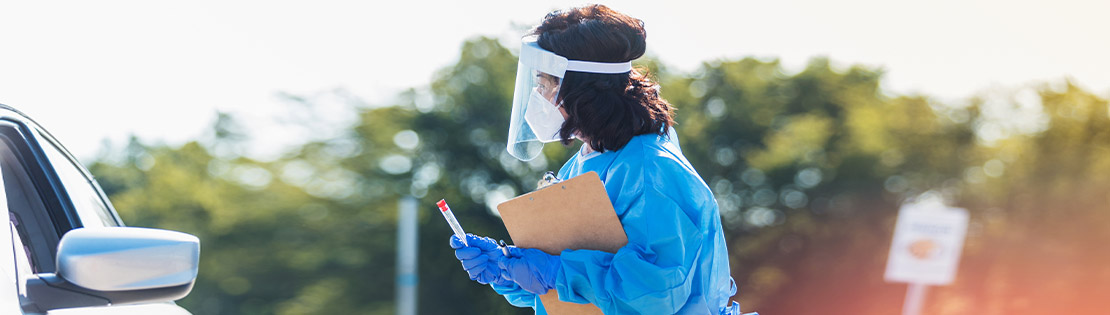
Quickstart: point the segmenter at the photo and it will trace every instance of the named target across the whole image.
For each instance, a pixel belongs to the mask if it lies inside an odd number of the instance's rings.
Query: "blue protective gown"
[[[729,272],[728,256],[717,204],[711,191],[682,154],[678,146],[665,135],[646,134],[634,137],[620,150],[601,153],[576,154],[559,170],[559,178],[566,179],[592,171],[600,176],[628,238],[628,244],[614,253],[592,250],[566,250],[560,254],[561,266],[555,285],[561,300],[578,303],[593,303],[607,314],[723,314],[736,288]],[[510,286],[492,286],[514,306],[535,308],[537,314],[547,314],[537,296],[521,289],[514,284]]]

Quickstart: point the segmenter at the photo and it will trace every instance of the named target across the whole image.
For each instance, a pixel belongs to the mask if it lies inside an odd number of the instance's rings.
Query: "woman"
[[[644,55],[646,35],[641,21],[597,4],[548,14],[522,47],[508,148],[513,156],[526,160],[538,155],[543,142],[580,140],[585,144],[559,171],[558,178],[570,178],[592,171],[600,176],[628,238],[628,244],[614,253],[591,250],[566,250],[556,257],[535,249],[509,247],[509,256],[504,255],[492,239],[468,234],[467,246],[454,236],[450,242],[472,279],[491,286],[516,306],[536,308],[536,314],[547,314],[536,296],[554,288],[562,301],[594,304],[608,314],[739,314],[739,305],[728,300],[736,292],[728,267],[728,257],[718,210],[713,194],[682,154],[671,132],[673,108],[658,95],[658,85],[639,71],[631,69],[631,61]]]

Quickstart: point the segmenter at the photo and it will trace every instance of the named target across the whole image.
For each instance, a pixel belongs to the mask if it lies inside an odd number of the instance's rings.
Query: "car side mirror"
[[[151,302],[173,301],[184,297],[191,291],[197,275],[199,262],[199,238],[189,234],[166,230],[126,227],[74,229],[66,233],[59,242],[56,273],[42,273],[27,278],[26,293],[30,304],[23,306],[28,310],[42,312],[62,308],[82,307]]]

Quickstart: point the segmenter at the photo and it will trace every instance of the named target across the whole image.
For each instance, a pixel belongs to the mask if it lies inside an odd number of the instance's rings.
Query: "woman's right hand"
[[[449,242],[451,247],[455,249],[455,255],[460,261],[464,269],[468,272],[470,279],[478,282],[482,284],[487,284],[492,283],[500,285],[510,285],[511,281],[505,280],[502,276],[502,270],[498,265],[498,260],[504,256],[496,241],[487,237],[481,237],[468,233],[466,236],[466,245],[456,236],[452,235]]]

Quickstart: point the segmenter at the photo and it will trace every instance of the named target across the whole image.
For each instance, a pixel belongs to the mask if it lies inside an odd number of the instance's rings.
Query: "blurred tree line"
[[[653,60],[639,62],[661,81],[663,96],[677,107],[677,128],[685,154],[716,194],[728,239],[732,273],[740,289],[737,297],[746,310],[770,314],[894,314],[900,311],[906,285],[882,281],[898,206],[905,199],[931,191],[970,211],[972,219],[956,283],[929,291],[926,314],[1102,314],[1110,304],[1103,297],[1110,293],[1110,208],[1110,121],[1106,100],[1067,82],[1018,93],[972,98],[962,104],[943,104],[924,95],[889,95],[880,89],[881,71],[857,66],[839,70],[819,57],[798,73],[785,73],[777,60],[746,59],[709,61],[692,73],[678,73]],[[224,153],[246,141],[233,116],[219,114],[210,137],[178,146],[150,145],[133,138],[118,158],[101,158],[89,165],[127,224],[192,232],[202,239],[201,272],[193,293],[179,303],[197,314],[394,314],[395,240],[399,198],[412,195],[420,201],[419,312],[423,314],[531,314],[531,309],[514,309],[493,291],[469,280],[446,243],[451,231],[435,211],[434,201],[446,198],[469,233],[510,239],[489,205],[530,190],[544,170],[557,170],[577,147],[546,146],[544,155],[531,162],[518,162],[503,149],[517,57],[492,38],[478,38],[464,43],[458,63],[438,73],[429,87],[402,92],[396,105],[358,108],[358,120],[339,137],[305,143],[273,162]],[[1031,108],[1034,114],[1019,122],[1010,114]],[[289,96],[311,110],[311,99]]]

